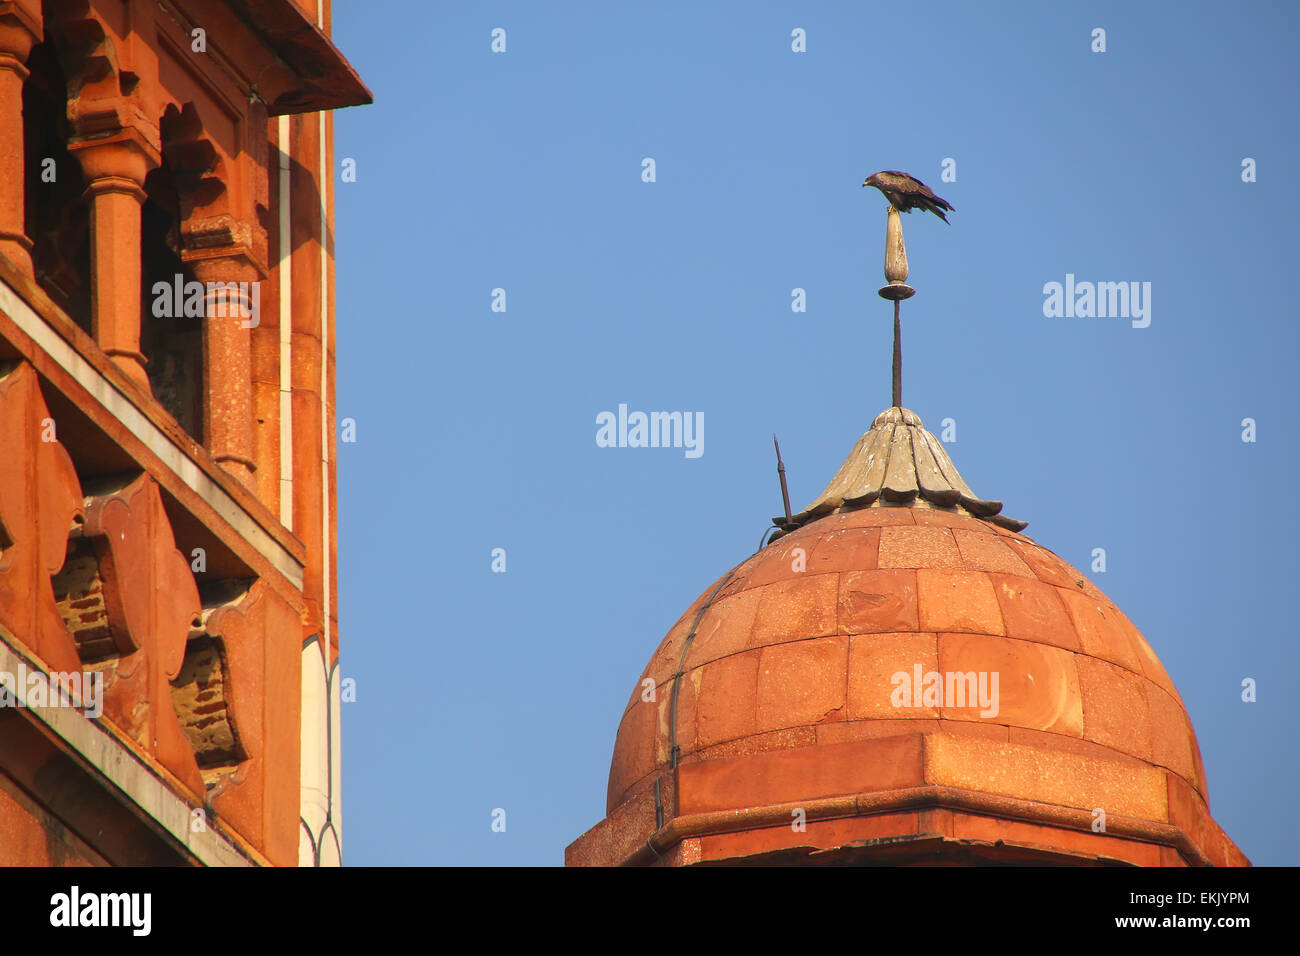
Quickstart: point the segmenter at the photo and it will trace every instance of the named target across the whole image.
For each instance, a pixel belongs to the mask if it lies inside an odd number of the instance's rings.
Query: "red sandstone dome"
[[[568,865],[732,863],[1045,863],[1149,865],[1248,865],[1248,861],[1209,815],[1206,782],[1196,738],[1177,690],[1142,635],[1115,605],[1072,566],[1019,532],[1025,524],[1002,517],[1000,503],[975,498],[939,445],[910,410],[894,407],[879,416],[820,499],[781,528],[785,533],[709,587],[670,630],[637,683],[622,717],[610,770],[606,818],[566,849]]]

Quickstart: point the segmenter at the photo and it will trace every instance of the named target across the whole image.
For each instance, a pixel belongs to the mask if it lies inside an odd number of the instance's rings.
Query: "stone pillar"
[[[141,210],[145,197],[143,186],[147,173],[160,163],[159,151],[134,130],[126,129],[105,138],[77,140],[68,145],[80,161],[88,183],[87,194],[91,202],[91,266],[93,333],[98,345],[134,380],[149,392],[145,356],[140,352],[141,328]]]
[[[0,253],[28,274],[32,274],[31,242],[24,232],[24,190],[25,186],[22,93],[23,84],[29,74],[24,65],[32,47],[42,32],[39,12],[32,14],[24,3],[0,2]]]
[[[242,253],[214,255],[205,251],[200,259],[189,253],[186,258],[197,278],[206,285],[203,338],[204,402],[204,443],[221,466],[255,492],[252,426],[252,329],[260,325],[261,309],[260,270]]]

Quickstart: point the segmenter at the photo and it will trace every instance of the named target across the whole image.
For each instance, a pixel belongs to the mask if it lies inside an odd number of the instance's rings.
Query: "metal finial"
[[[915,294],[915,289],[905,284],[909,271],[899,212],[891,205],[887,212],[887,229],[885,255],[885,276],[889,284],[879,290],[878,294],[883,298],[895,301],[907,299]]]
[[[877,291],[881,297],[894,302],[894,340],[892,374],[892,404],[896,407],[902,407],[901,379],[901,337],[900,302],[915,295],[915,290],[906,284],[909,271],[899,212],[892,204],[888,209],[885,260],[885,276],[889,284]]]
[[[786,522],[787,526],[792,522],[792,515],[788,493],[785,469],[781,456],[777,439],[774,433],[773,439],[777,457],[777,466],[781,487]]]

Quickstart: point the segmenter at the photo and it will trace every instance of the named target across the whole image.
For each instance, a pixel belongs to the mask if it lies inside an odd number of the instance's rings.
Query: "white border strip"
[[[327,666],[332,645],[332,570],[330,456],[329,449],[331,430],[328,412],[329,284],[328,215],[329,197],[333,184],[333,169],[328,165],[326,113],[319,112],[319,175],[321,202],[321,269],[320,358],[321,366],[320,403],[322,452],[321,471],[322,517],[322,571],[324,659]],[[331,747],[328,785],[331,793],[330,816],[341,859],[341,792],[335,796],[332,785],[335,778],[341,782],[341,756],[339,728],[335,727]],[[338,711],[339,686],[336,682],[329,696],[330,714]]]
[[[0,308],[42,349],[92,395],[113,417],[163,461],[165,465],[208,504],[278,570],[298,588],[302,589],[304,569],[294,557],[276,541],[223,489],[204,472],[160,429],[141,412],[134,404],[46,323],[33,309],[4,282],[0,280]]]

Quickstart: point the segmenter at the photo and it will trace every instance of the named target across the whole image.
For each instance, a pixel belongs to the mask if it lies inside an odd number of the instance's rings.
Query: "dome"
[[[1025,523],[1000,517],[1001,504],[976,498],[915,414],[895,407],[880,415],[822,496],[800,515],[777,520],[778,538],[712,584],[670,629],[634,687],[620,722],[609,776],[606,819],[568,847],[569,864],[740,862],[967,863],[1055,862],[1145,865],[1245,865],[1246,859],[1212,819],[1197,740],[1177,690],[1145,639],[1119,608],[1075,568],[1019,531]]]

